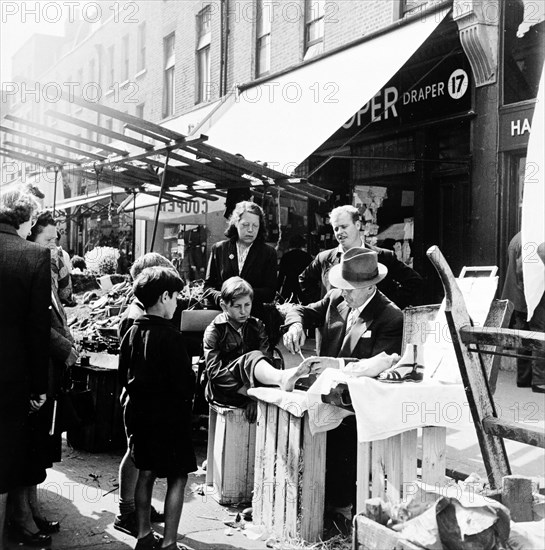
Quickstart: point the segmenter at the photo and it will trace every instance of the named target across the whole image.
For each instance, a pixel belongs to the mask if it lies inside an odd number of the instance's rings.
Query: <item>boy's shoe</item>
[[[135,511],[127,514],[121,515],[117,515],[114,521],[114,529],[123,532],[136,538],[138,534],[137,520]]]
[[[151,508],[150,521],[153,523],[164,523],[165,521],[165,514],[156,510],[154,506],[152,504]]]
[[[152,530],[145,537],[138,539],[134,550],[155,550],[160,547],[162,541],[162,537],[157,533]]]

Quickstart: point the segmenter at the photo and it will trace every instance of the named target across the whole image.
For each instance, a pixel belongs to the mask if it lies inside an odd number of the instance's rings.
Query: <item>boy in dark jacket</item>
[[[256,410],[255,402],[251,401],[247,393],[249,388],[257,386],[277,386],[286,391],[292,391],[297,380],[308,372],[309,367],[305,366],[287,371],[281,371],[274,368],[271,356],[268,351],[268,341],[263,322],[250,315],[253,298],[253,290],[250,284],[240,277],[231,277],[222,284],[220,304],[223,311],[207,328],[204,335],[204,351],[208,381],[206,389],[206,399],[222,405],[244,407],[248,421],[255,422]]]
[[[138,528],[137,550],[157,548],[172,550],[180,548],[176,543],[177,534],[183,503],[187,474],[197,469],[191,437],[191,405],[194,387],[194,377],[181,333],[170,322],[176,308],[178,294],[184,285],[178,274],[171,269],[162,267],[151,267],[144,270],[136,280],[133,289],[135,295],[145,308],[145,314],[136,320],[123,339],[120,350],[119,367],[120,382],[126,389],[128,396],[125,402],[124,418],[133,459],[139,471],[135,497]],[[150,520],[151,501],[154,482],[157,477],[167,477],[167,492],[165,502],[165,523],[164,538],[161,545],[159,536],[151,529]]]

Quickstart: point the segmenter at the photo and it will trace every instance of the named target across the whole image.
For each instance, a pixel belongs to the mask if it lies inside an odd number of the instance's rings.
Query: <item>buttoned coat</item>
[[[51,319],[50,310],[51,288],[50,253],[48,249],[37,244],[28,242],[20,237],[13,226],[0,223],[0,442],[0,492],[5,492],[22,481],[17,470],[23,462],[26,449],[26,422],[29,411],[31,395],[45,394],[47,390]]]
[[[389,354],[400,353],[403,327],[403,315],[400,309],[377,290],[375,295],[359,315],[351,329],[348,336],[345,336],[347,321],[351,311],[344,299],[340,290],[334,289],[329,291],[322,300],[305,306],[298,306],[287,314],[285,324],[290,325],[296,322],[302,322],[305,327],[322,327],[322,338],[319,356],[365,359],[375,356],[383,351]]]
[[[254,290],[254,306],[251,314],[261,318],[262,303],[273,302],[277,286],[277,257],[275,249],[265,243],[255,241],[251,246],[241,273],[238,267],[237,240],[233,238],[216,243],[212,248],[208,264],[205,282],[205,297],[211,300],[215,305],[219,307],[222,283],[231,277],[239,276],[248,282]]]

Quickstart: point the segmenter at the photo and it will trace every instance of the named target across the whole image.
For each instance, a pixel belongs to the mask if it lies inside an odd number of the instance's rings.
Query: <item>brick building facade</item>
[[[100,2],[100,13],[77,11],[66,25],[65,38],[33,36],[13,58],[17,70],[8,92],[11,101],[10,114],[50,125],[45,113],[52,108],[74,117],[88,117],[88,122],[101,126],[106,123],[100,116],[39,94],[38,102],[22,94],[22,86],[50,84],[49,92],[53,95],[57,83],[65,93],[71,88],[92,100],[98,90],[103,104],[166,126],[185,134],[236,88],[248,89],[286,74],[296,77],[298,67],[386,34],[397,49],[396,32],[414,18],[432,17],[442,8],[452,9],[439,26],[384,88],[377,90],[377,97],[393,86],[402,94],[425,78],[428,70],[444,83],[457,69],[468,75],[466,96],[456,107],[421,103],[419,108],[399,117],[395,124],[370,124],[355,137],[342,132],[342,126],[306,160],[301,159],[300,174],[311,173],[348,135],[350,144],[311,176],[310,181],[335,191],[329,204],[281,202],[287,211],[285,232],[307,228],[311,252],[332,244],[327,228],[327,212],[334,204],[350,201],[363,205],[361,197],[374,186],[383,188],[381,199],[386,207],[372,236],[389,235],[402,246],[410,240],[411,253],[405,258],[432,280],[436,276],[426,267],[425,250],[431,244],[440,244],[455,269],[468,265],[503,264],[508,240],[517,228],[518,200],[523,182],[517,170],[524,158],[528,132],[521,134],[517,143],[502,134],[502,120],[523,110],[525,118],[531,118],[536,91],[534,82],[543,64],[543,19],[539,13],[529,22],[525,38],[514,38],[528,12],[529,0],[490,1],[388,0],[282,1],[252,0],[166,0],[149,2]],[[531,68],[529,92],[504,101],[514,66],[522,67],[525,62]],[[91,130],[76,130],[59,119],[54,124],[98,144],[111,140]],[[75,176],[65,180],[72,196],[81,194],[91,182],[82,182]],[[222,222],[220,213],[215,215],[208,241],[219,238]],[[307,139],[304,128],[295,128],[301,140]],[[512,48],[514,58],[507,63],[506,48]],[[60,148],[48,147],[51,153],[66,155]],[[253,160],[269,161],[266,151]],[[381,51],[375,51],[376,63],[381,64]],[[270,219],[281,218],[277,211],[271,211]],[[358,71],[358,67],[349,66],[346,71]],[[362,81],[374,75],[361,74]],[[111,130],[123,133],[122,126]],[[432,291],[426,300],[436,298]]]

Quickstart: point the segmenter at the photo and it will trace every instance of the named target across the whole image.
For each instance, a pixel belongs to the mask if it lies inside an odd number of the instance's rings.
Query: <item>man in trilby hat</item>
[[[313,372],[319,372],[327,367],[340,367],[342,362],[371,358],[383,352],[392,356],[393,363],[401,350],[403,315],[400,309],[381,293],[375,286],[387,275],[387,268],[378,262],[377,253],[368,249],[359,247],[348,250],[343,256],[339,264],[332,267],[328,275],[332,288],[322,300],[305,306],[298,306],[287,314],[285,325],[289,327],[284,336],[284,344],[291,353],[299,352],[305,340],[304,328],[322,327],[323,331],[319,354],[322,359],[314,360]],[[336,525],[343,525],[349,530],[355,494],[357,443],[355,417],[346,417],[339,427],[328,432],[327,447],[326,499]]]

